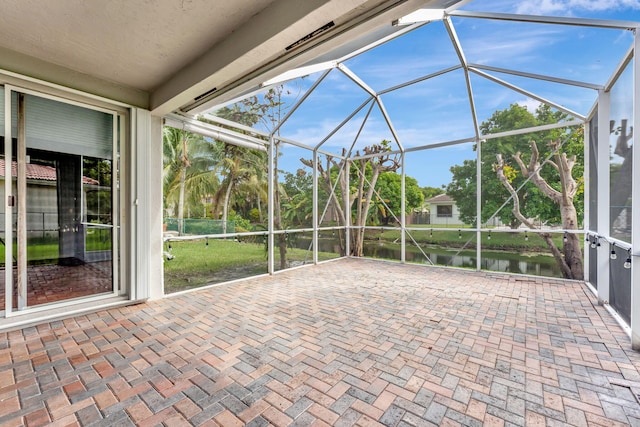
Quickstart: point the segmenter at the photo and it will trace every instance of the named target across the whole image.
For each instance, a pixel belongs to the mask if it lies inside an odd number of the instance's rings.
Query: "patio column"
[[[401,154],[401,162],[402,166],[401,173],[401,235],[401,261],[402,263],[406,262],[406,202],[405,204],[406,190],[405,186],[406,184],[406,178],[405,155],[404,150]]]
[[[596,229],[598,234],[608,236],[610,233],[610,170],[609,166],[610,162],[609,144],[610,136],[609,132],[610,108],[610,92],[600,89],[598,99],[598,142],[597,199],[597,224]],[[609,267],[608,245],[602,245],[598,250],[598,255],[595,261],[597,264],[597,288],[598,302],[600,305],[608,303],[610,299],[610,289],[609,282],[610,278]]]
[[[482,162],[482,144],[486,141],[476,138],[476,213],[476,268],[477,272],[482,270],[482,234],[481,229],[483,228],[482,217]]]
[[[318,212],[318,154],[317,149],[313,149],[313,168],[312,175],[313,179],[312,188],[312,210],[313,232],[312,236],[313,250],[313,263],[318,265],[318,229],[319,225],[318,223],[319,219]]]
[[[275,189],[275,182],[274,159],[275,149],[274,151],[275,142],[272,134],[269,139],[269,144],[267,152],[268,154],[268,246],[267,244],[268,252],[268,273],[273,274],[275,270],[274,265],[274,255],[273,251],[274,245],[274,207],[275,199],[274,195]]]
[[[163,125],[161,117],[152,116],[148,110],[134,109],[132,113],[132,131],[134,147],[131,151],[131,164],[135,166],[132,177],[133,205],[124,209],[130,209],[132,221],[131,230],[135,240],[133,270],[134,276],[130,283],[132,300],[155,299],[164,297],[162,212],[162,202],[163,191],[162,180],[162,162],[163,150],[162,129]]]
[[[351,211],[349,203],[349,196],[348,191],[341,196],[343,196],[345,223],[345,246],[345,256],[350,256],[351,215]],[[348,189],[350,188],[350,176],[351,160],[347,158],[345,160],[345,171],[344,171],[346,183],[345,188]]]
[[[640,235],[640,173],[640,150],[638,150],[637,141],[634,141],[633,147],[632,169],[634,172],[632,176],[632,229],[631,242],[632,246],[631,287],[631,340],[633,349],[640,351]],[[640,36],[636,30],[634,37],[633,78],[633,125],[636,129],[640,122],[640,61],[637,54],[640,50]]]

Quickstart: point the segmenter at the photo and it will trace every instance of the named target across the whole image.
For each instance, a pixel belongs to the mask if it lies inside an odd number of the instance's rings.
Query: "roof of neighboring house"
[[[26,178],[28,179],[54,182],[57,180],[56,169],[50,166],[35,164],[26,164]],[[98,185],[99,181],[89,177],[83,176],[83,183],[90,185]],[[5,163],[4,159],[0,159],[0,177],[4,178],[5,174]],[[17,177],[17,162],[13,161],[12,164],[12,176]]]
[[[441,194],[431,198],[426,201],[428,203],[441,203],[448,202],[455,203],[454,199],[450,196],[446,194]]]

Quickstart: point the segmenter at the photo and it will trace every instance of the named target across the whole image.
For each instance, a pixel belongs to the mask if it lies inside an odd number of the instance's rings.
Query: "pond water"
[[[494,251],[482,250],[481,268],[485,270],[561,278],[562,274],[555,260],[550,254],[544,253],[523,254],[504,251]],[[464,250],[459,253],[457,249],[429,245],[421,247],[422,251],[413,245],[407,245],[405,256],[406,262],[434,265],[458,267],[476,269],[477,258],[475,249],[471,250]],[[365,242],[364,249],[364,257],[395,260],[401,260],[401,246],[395,243],[387,242]],[[319,250],[325,252],[339,252],[339,247],[334,239],[319,239]],[[296,245],[298,248],[309,249],[310,239],[297,239]]]

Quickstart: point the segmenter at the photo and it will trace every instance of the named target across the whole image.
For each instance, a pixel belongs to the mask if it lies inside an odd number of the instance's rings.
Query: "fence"
[[[166,231],[171,231],[185,235],[203,235],[214,234],[235,233],[235,221],[226,221],[226,228],[225,225],[225,221],[208,219],[198,219],[188,218],[182,219],[182,233],[180,233],[180,220],[176,218],[164,218],[164,224],[166,224]]]

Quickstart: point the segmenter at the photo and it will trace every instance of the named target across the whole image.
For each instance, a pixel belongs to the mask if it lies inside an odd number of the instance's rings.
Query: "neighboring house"
[[[27,229],[30,237],[44,237],[57,234],[59,228],[57,186],[57,176],[56,169],[50,166],[37,164],[26,164],[27,191],[28,195],[27,204]],[[82,176],[82,187],[85,195],[83,199],[85,215],[87,213],[86,206],[86,192],[96,188],[100,182],[90,177]],[[5,176],[5,160],[0,158],[0,199],[4,200],[5,190],[4,186]],[[17,165],[15,161],[11,164],[13,178],[17,177]],[[4,219],[0,223],[0,230],[4,232]]]
[[[458,209],[455,202],[452,197],[451,197],[446,194],[440,194],[426,201],[430,206],[430,223],[436,225],[462,225],[464,224],[461,220],[460,222]]]

